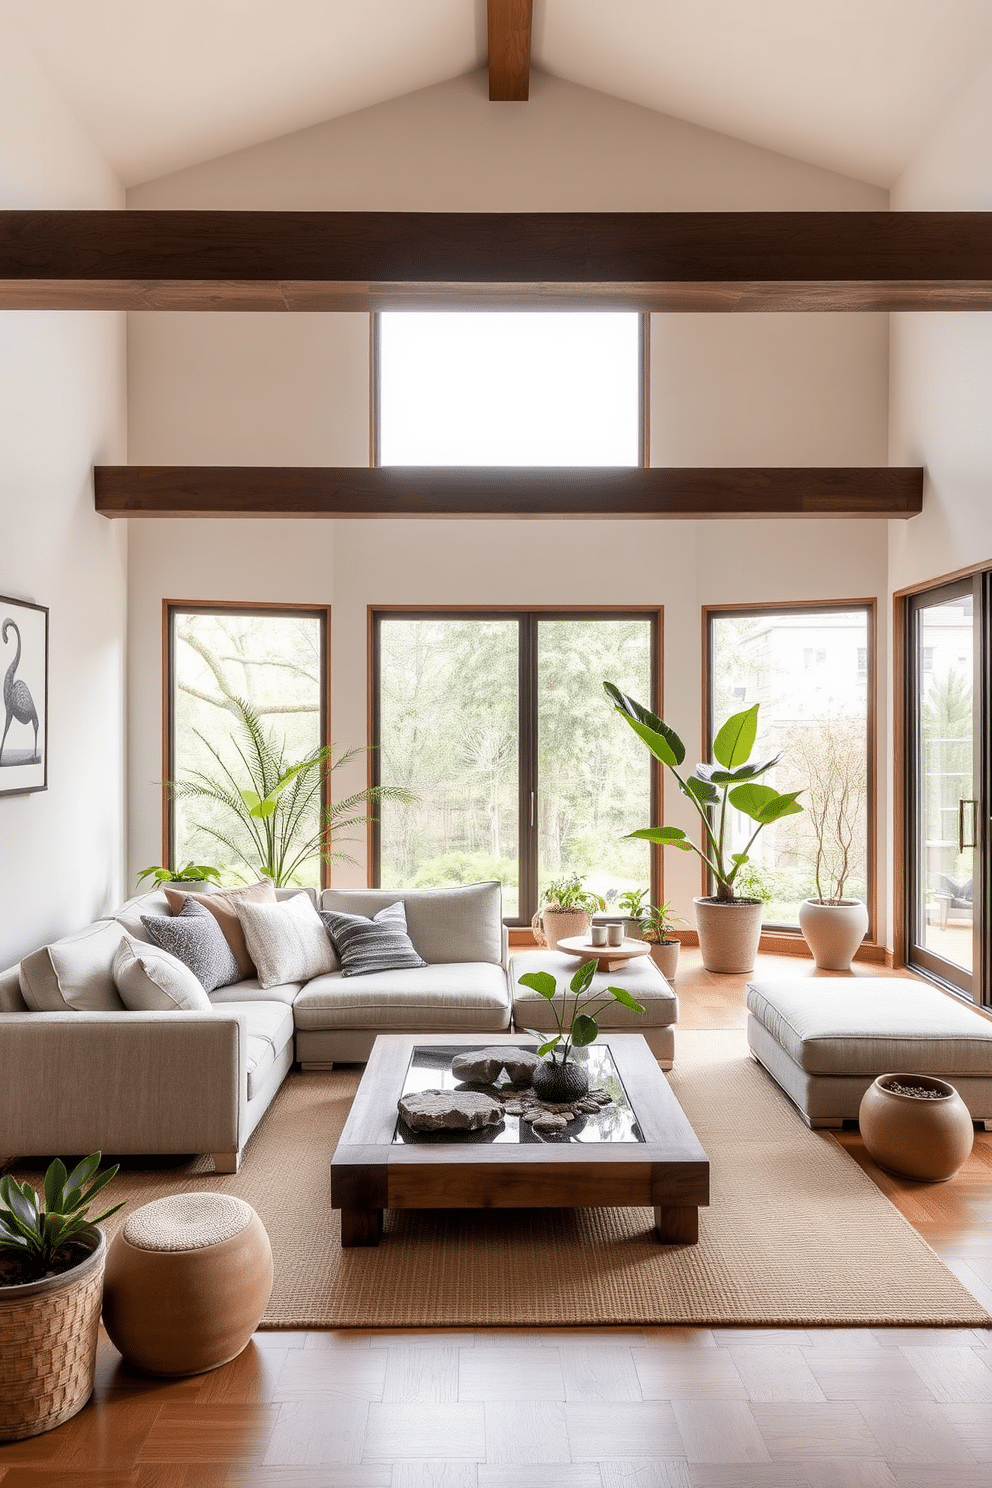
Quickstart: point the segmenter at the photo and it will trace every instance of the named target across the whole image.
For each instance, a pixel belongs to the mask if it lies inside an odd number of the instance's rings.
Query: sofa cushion
[[[808,1074],[853,1076],[897,1072],[925,1072],[935,1075],[988,1075],[992,1069],[992,1021],[936,988],[910,979],[861,977],[852,980],[825,978],[749,982],[747,996],[748,1009],[786,1053]]]
[[[179,914],[186,899],[192,899],[203,905],[214,915],[221,927],[235,957],[242,977],[254,977],[257,970],[251,958],[237,913],[236,906],[239,901],[274,903],[277,897],[271,879],[262,879],[257,883],[250,886],[220,890],[209,893],[182,890],[171,887],[165,888],[165,895],[173,914]]]
[[[199,979],[182,961],[165,950],[139,942],[125,932],[113,960],[112,969],[117,990],[126,1008],[135,1011],[209,1010],[210,1002]]]
[[[635,1032],[647,1028],[667,1027],[678,1022],[678,997],[649,956],[630,960],[623,970],[611,972],[595,972],[589,990],[597,994],[612,984],[622,987],[644,1007],[644,1014],[638,1014],[612,999],[600,999],[596,1019],[603,1031],[624,1030]],[[578,958],[559,951],[521,952],[510,959],[509,981],[515,1027],[519,1029],[531,1028],[539,1032],[557,1032],[553,1004],[529,987],[520,985],[518,979],[524,973],[544,971],[555,976],[560,994],[564,995],[571,979],[582,964]]]
[[[320,916],[340,961],[341,973],[344,977],[362,976],[395,970],[423,967],[426,963],[415,948],[407,932],[404,905],[399,902],[382,907],[372,918],[322,909]]]
[[[143,915],[142,923],[155,944],[168,951],[184,963],[197,978],[206,992],[240,979],[240,971],[232,950],[217,920],[204,906],[189,898],[183,903],[178,914],[163,916]]]
[[[25,957],[20,964],[19,973],[21,991],[28,1008],[35,1011],[122,1011],[124,1006],[115,986],[112,969],[114,956],[123,937],[122,927],[112,920],[95,922],[76,934],[68,936]]]
[[[321,909],[371,916],[387,905],[401,901],[405,909],[408,933],[419,954],[430,964],[480,962],[502,965],[503,941],[501,886],[496,880],[482,883],[433,889],[397,891],[385,889],[346,890],[328,889],[321,895]]]
[[[224,1012],[236,1011],[244,1016],[247,1035],[248,1099],[252,1100],[262,1087],[266,1074],[292,1039],[294,1028],[292,1010],[281,1003],[246,1002],[225,1005]]]
[[[345,979],[339,972],[310,981],[298,995],[293,1011],[298,1028],[312,1030],[335,1028],[444,1031],[502,1030],[509,1026],[509,1000],[503,967],[474,963],[446,963]]]
[[[172,912],[164,892],[159,888],[135,896],[124,903],[111,918],[119,924],[136,940],[149,944],[155,944],[142,921],[142,915],[170,916]]]
[[[257,979],[263,989],[293,981],[301,981],[336,970],[338,959],[321,919],[310,898],[303,893],[273,904],[237,901],[237,911],[251,957],[257,968]]]
[[[232,1002],[278,1002],[291,1007],[302,987],[303,982],[292,982],[276,985],[263,989],[256,977],[239,981],[213,991],[208,995],[211,1005],[225,1005]]]

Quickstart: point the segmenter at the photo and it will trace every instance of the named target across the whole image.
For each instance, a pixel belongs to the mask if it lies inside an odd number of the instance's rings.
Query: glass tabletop
[[[613,1101],[595,1113],[582,1113],[563,1128],[550,1132],[536,1132],[526,1120],[507,1113],[499,1124],[472,1131],[414,1132],[398,1117],[392,1140],[394,1144],[517,1144],[564,1143],[611,1144],[644,1142],[644,1138],[607,1045],[595,1044],[574,1051],[574,1059],[588,1069],[590,1089],[605,1089]],[[425,1090],[462,1090],[489,1091],[495,1087],[461,1082],[452,1075],[451,1062],[456,1055],[493,1046],[482,1042],[477,1045],[424,1044],[414,1048],[402,1088],[402,1095]],[[502,1073],[496,1088],[509,1092],[514,1089]],[[536,1052],[537,1044],[522,1040],[516,1047]],[[525,1095],[529,1087],[514,1093]]]

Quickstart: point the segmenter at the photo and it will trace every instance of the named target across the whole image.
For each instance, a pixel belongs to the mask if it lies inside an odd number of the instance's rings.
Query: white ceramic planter
[[[850,970],[852,960],[868,929],[869,919],[866,905],[861,900],[843,900],[836,904],[823,903],[814,899],[807,899],[800,905],[799,914],[800,927],[814,958],[815,964],[820,969],[846,971]]]
[[[719,973],[745,973],[753,970],[760,938],[763,906],[760,900],[723,901],[708,897],[697,897],[694,902],[701,957],[706,970]]]
[[[679,939],[673,939],[651,944],[650,957],[669,983],[675,980],[677,969],[680,946]]]
[[[542,912],[542,923],[549,950],[557,949],[558,941],[566,938],[585,935],[591,923],[591,915],[583,909],[567,910],[558,910],[545,907]]]

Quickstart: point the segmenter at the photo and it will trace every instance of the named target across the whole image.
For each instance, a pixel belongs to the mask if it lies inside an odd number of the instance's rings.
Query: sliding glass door
[[[907,724],[909,777],[908,892],[909,963],[937,977],[975,1001],[984,1001],[982,953],[982,884],[987,881],[983,824],[987,820],[986,763],[983,757],[984,718],[988,717],[986,620],[989,575],[976,575],[912,597],[908,605],[909,714]]]

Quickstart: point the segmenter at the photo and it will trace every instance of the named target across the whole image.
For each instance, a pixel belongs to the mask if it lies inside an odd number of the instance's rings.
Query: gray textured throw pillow
[[[398,969],[421,967],[427,964],[415,949],[407,933],[405,909],[401,901],[381,909],[374,918],[326,910],[319,912],[340,960],[342,975],[346,977]]]
[[[241,972],[232,950],[215,916],[195,900],[187,898],[177,916],[141,916],[142,922],[155,943],[175,956],[191,970],[207,992],[240,980]]]

